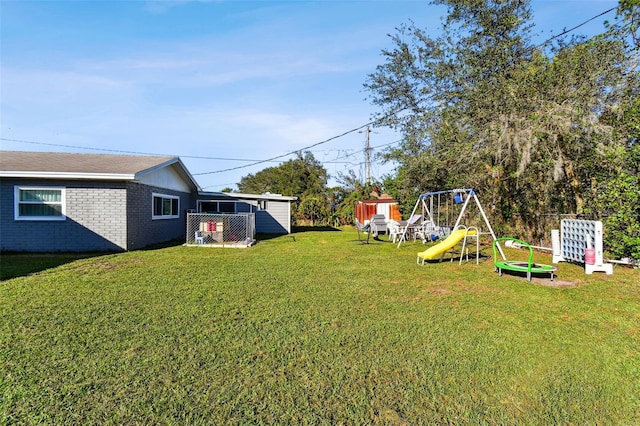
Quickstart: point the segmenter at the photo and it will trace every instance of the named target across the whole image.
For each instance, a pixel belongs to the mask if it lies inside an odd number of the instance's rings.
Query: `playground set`
[[[462,253],[468,253],[467,241],[475,238],[476,254],[476,263],[479,263],[479,243],[482,235],[490,235],[496,241],[496,236],[474,189],[457,189],[431,192],[419,195],[410,217],[423,217],[423,223],[405,227],[399,240],[398,247],[407,240],[409,234],[420,235],[423,242],[440,240],[438,243],[417,255],[417,263],[423,264],[428,260],[442,260],[445,254],[452,251],[462,241]],[[473,202],[479,212],[488,231],[481,231],[479,227],[472,226],[468,227],[463,222],[468,212],[469,205]],[[499,251],[504,259],[502,248],[498,246]],[[457,211],[457,217],[453,224],[453,218]],[[461,253],[460,263],[463,257]]]
[[[459,254],[460,265],[465,255],[468,262],[469,254],[468,241],[475,240],[476,254],[476,264],[479,264],[480,238],[484,235],[490,235],[492,239],[493,257],[495,271],[502,275],[503,271],[526,274],[527,280],[531,281],[533,275],[541,274],[549,275],[552,282],[557,266],[543,264],[534,262],[534,248],[553,251],[553,264],[563,261],[585,264],[585,273],[590,274],[596,271],[612,274],[612,265],[604,263],[602,245],[602,223],[598,221],[576,220],[561,220],[561,229],[552,231],[552,249],[532,246],[524,241],[512,237],[497,238],[474,189],[461,188],[457,189],[431,192],[420,195],[410,215],[411,219],[403,229],[398,244],[398,248],[412,235],[415,241],[417,235],[425,242],[436,241],[436,244],[417,254],[417,263],[423,265],[428,261],[442,261],[446,254],[450,252],[450,261],[453,261],[455,248],[462,242],[462,248]],[[500,244],[502,241],[506,247],[528,249],[527,260],[508,260]],[[470,204],[475,205],[482,221],[487,230],[482,230],[476,226],[467,226]],[[423,222],[419,223],[414,218],[421,218]]]

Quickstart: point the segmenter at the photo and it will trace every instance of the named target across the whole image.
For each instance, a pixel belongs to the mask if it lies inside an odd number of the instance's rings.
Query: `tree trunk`
[[[578,214],[584,214],[584,199],[582,195],[582,189],[580,184],[580,180],[576,173],[572,163],[565,160],[564,163],[564,170],[569,184],[572,189],[574,196],[576,210],[575,213]]]

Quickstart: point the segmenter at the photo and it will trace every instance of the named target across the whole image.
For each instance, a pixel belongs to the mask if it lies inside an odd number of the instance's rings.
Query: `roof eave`
[[[136,175],[130,174],[120,174],[98,173],[87,173],[65,172],[45,172],[23,171],[0,171],[0,177],[7,178],[25,178],[48,179],[73,179],[75,180],[80,179],[103,180],[134,180]]]
[[[278,194],[255,194],[241,193],[229,192],[231,193],[223,192],[219,192],[199,191],[199,196],[205,196],[230,198],[239,199],[261,199],[270,200],[291,201],[295,201],[299,198],[295,196],[286,196]]]

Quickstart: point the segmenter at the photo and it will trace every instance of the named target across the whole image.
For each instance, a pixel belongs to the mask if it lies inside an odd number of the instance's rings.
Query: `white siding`
[[[290,212],[290,203],[287,201],[280,201],[268,200],[267,210],[259,210],[256,215],[256,227],[258,233],[274,234],[287,233],[291,233]]]
[[[179,174],[175,171],[173,167],[165,167],[163,168],[146,174],[139,179],[139,182],[151,186],[183,192],[190,193],[192,190]]]

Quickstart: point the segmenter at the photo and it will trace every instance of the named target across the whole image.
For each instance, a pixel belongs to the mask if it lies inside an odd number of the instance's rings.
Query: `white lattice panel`
[[[603,259],[603,229],[602,222],[598,221],[571,219],[563,219],[561,222],[561,252],[562,260],[575,262],[585,264],[586,273],[589,274],[595,271],[601,271],[612,274],[612,264],[604,264]],[[585,261],[585,250],[588,246],[595,250],[595,260],[594,265],[588,265]]]

